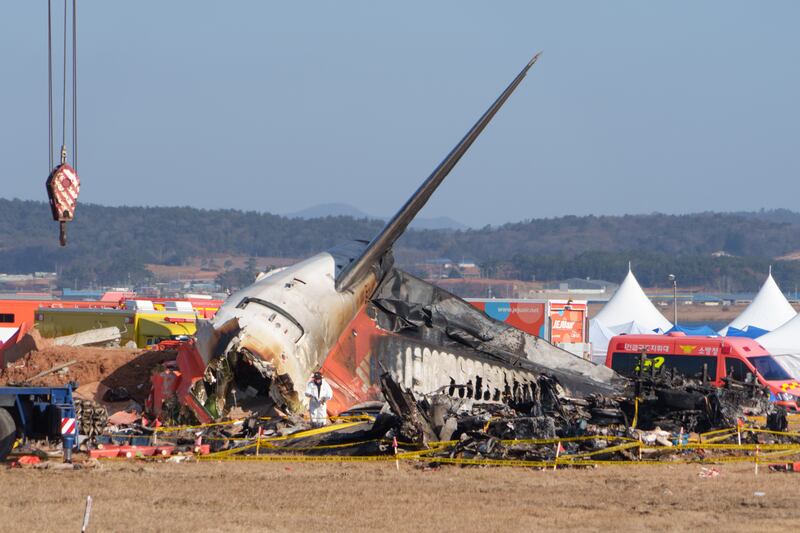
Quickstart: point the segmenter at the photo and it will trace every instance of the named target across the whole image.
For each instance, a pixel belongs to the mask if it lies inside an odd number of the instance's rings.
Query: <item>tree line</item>
[[[649,286],[666,286],[669,272],[678,275],[684,285],[702,286],[712,290],[736,291],[757,289],[771,263],[777,280],[788,290],[800,283],[800,262],[775,259],[800,250],[800,214],[785,209],[747,213],[703,213],[684,215],[569,216],[538,219],[468,230],[408,230],[395,247],[399,265],[410,268],[416,262],[440,257],[477,262],[485,274],[501,273],[528,280],[556,280],[575,277],[620,281],[630,260],[642,284]],[[81,203],[69,228],[69,246],[61,249],[57,243],[57,225],[50,219],[49,206],[43,202],[0,199],[0,272],[17,273],[56,271],[63,286],[135,284],[148,281],[147,263],[178,265],[214,254],[302,258],[350,239],[370,239],[381,229],[381,221],[340,216],[309,219],[292,218],[266,213],[174,207],[111,207]]]

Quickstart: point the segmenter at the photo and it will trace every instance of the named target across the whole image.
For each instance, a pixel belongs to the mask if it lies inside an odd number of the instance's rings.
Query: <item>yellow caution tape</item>
[[[241,455],[235,453],[247,448],[252,448],[255,444],[232,450],[196,457],[200,461],[259,461],[282,462],[385,462],[395,460],[425,461],[432,463],[471,465],[480,466],[497,466],[547,468],[555,466],[652,466],[670,464],[716,464],[750,462],[757,462],[795,455],[800,455],[800,445],[758,445],[760,450],[776,450],[771,453],[728,456],[685,458],[672,458],[668,460],[590,459],[592,455],[639,447],[641,443],[637,441],[617,446],[570,456],[562,456],[556,461],[540,461],[509,459],[466,458],[454,457],[428,457],[432,453],[442,451],[442,448],[400,453],[396,455],[362,456],[336,456],[326,455],[316,456],[283,454]],[[654,447],[642,447],[644,451],[688,451],[704,449],[702,445],[694,446]],[[719,445],[708,448],[730,451],[753,451],[756,445],[731,445],[724,447]],[[159,457],[144,457],[145,460],[159,460]],[[121,459],[119,458],[104,458],[103,460]]]
[[[197,460],[204,461],[251,461],[286,462],[360,462],[391,461],[395,456],[340,456],[322,455],[318,456],[298,455],[246,455],[244,456],[238,455],[217,457],[212,454],[211,455],[199,456]]]
[[[622,436],[585,435],[581,436],[546,439],[523,439],[501,440],[500,442],[505,445],[522,444],[539,444],[543,445],[590,440],[626,441],[637,442],[639,440],[630,437]]]
[[[362,421],[368,421],[372,422],[376,419],[369,415],[352,415],[348,416],[333,416],[328,419],[332,422],[339,422]]]
[[[195,425],[175,426],[165,426],[154,428],[154,432],[173,432],[197,429],[220,426],[234,425],[242,423],[243,423],[243,419],[235,420]]]
[[[296,439],[323,434],[349,428],[364,423],[361,421],[356,421],[354,422],[345,422],[347,423],[329,425],[302,431],[283,436],[273,437],[269,437],[264,440],[276,441]]]
[[[323,434],[355,426],[363,422],[353,422],[324,426],[283,436],[264,438],[261,439],[260,445],[266,445],[271,442],[299,439],[301,438]],[[260,443],[254,442],[243,446],[213,453],[209,456],[222,457],[238,453],[253,448]]]
[[[727,439],[737,434],[736,430],[722,434],[713,437],[700,440],[699,443],[712,443]],[[693,442],[695,441],[690,441]]]
[[[562,455],[560,459],[567,460],[581,458],[600,454],[611,453],[628,449],[641,447],[641,442],[636,441],[626,443],[601,449],[569,455]]]

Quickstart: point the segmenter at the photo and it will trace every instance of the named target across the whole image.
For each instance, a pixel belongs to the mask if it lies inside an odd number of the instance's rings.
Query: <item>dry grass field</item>
[[[94,507],[89,531],[227,531],[545,531],[800,531],[800,474],[769,473],[764,466],[757,477],[750,465],[721,465],[718,478],[699,478],[700,465],[609,467],[587,470],[534,471],[529,469],[444,467],[429,471],[405,462],[398,473],[393,463],[263,463],[243,462],[175,464],[104,462],[99,469],[76,471],[13,469],[0,472],[3,497],[0,506],[0,531],[79,531],[86,495],[93,495]]]

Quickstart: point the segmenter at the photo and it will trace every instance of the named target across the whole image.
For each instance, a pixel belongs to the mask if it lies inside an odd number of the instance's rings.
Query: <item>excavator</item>
[[[608,368],[596,365],[540,339],[492,319],[462,299],[395,267],[391,248],[424,205],[515,90],[541,55],[536,54],[383,228],[371,241],[350,241],[288,267],[260,274],[255,283],[229,296],[212,320],[199,322],[195,343],[188,344],[179,356],[185,380],[179,394],[203,422],[224,417],[234,405],[260,413],[273,406],[285,413],[301,414],[307,407],[304,391],[313,372],[321,371],[333,388],[334,398],[327,404],[330,416],[381,398],[380,376],[387,372],[406,389],[423,394],[442,391],[457,397],[486,401],[522,400],[536,396],[536,378],[544,373],[557,377],[564,395],[614,394],[625,381]]]

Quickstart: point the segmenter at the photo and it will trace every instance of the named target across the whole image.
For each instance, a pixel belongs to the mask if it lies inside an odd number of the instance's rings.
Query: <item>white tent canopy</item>
[[[757,338],[757,342],[761,344],[768,352],[774,355],[789,354],[800,354],[800,314],[795,314],[794,318],[791,319],[776,329]]]
[[[672,325],[651,302],[642,289],[631,270],[630,270],[622,283],[612,297],[594,318],[607,327],[612,328],[619,325],[631,322],[635,322],[644,329],[649,330],[660,329],[666,331],[671,329]]]
[[[657,330],[664,332],[670,330],[672,325],[658,310],[645,294],[629,267],[627,276],[612,297],[595,317],[590,322],[590,340],[592,344],[592,356],[596,363],[605,356],[610,338],[619,334],[651,333]]]
[[[729,327],[744,329],[750,326],[769,331],[774,330],[786,323],[797,314],[782,292],[773,278],[770,270],[767,279],[753,300],[741,314],[720,331],[720,335],[726,335]]]

